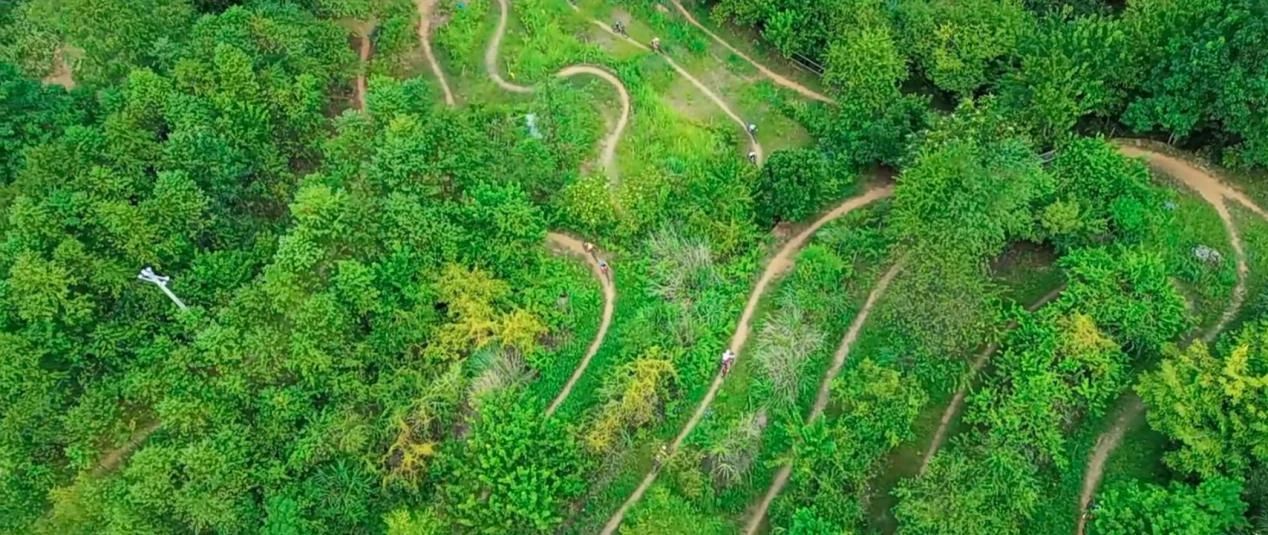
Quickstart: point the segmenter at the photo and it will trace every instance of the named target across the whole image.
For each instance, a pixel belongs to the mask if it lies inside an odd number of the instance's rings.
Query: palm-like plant
[[[821,346],[824,340],[824,335],[817,327],[805,319],[804,314],[800,307],[790,304],[785,306],[769,321],[763,325],[758,339],[756,357],[763,374],[770,384],[772,392],[770,403],[776,408],[787,408],[795,402],[803,365],[807,357]]]
[[[666,300],[681,303],[689,303],[693,294],[719,279],[714,264],[711,251],[706,243],[684,239],[674,228],[667,227],[659,230],[649,238],[648,245],[652,260],[651,269],[652,278],[651,293]]]
[[[467,391],[468,401],[472,407],[478,410],[481,399],[491,393],[518,386],[524,383],[529,379],[531,372],[517,352],[511,351],[500,351],[484,370],[472,381]]]
[[[748,476],[751,471],[752,465],[760,446],[761,436],[767,421],[766,412],[764,408],[756,412],[746,415],[738,420],[722,439],[715,442],[708,447],[708,459],[711,476],[718,486],[727,487],[736,484]]]

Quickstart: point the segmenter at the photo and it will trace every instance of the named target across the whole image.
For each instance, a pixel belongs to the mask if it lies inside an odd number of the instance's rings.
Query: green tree
[[[1018,0],[970,0],[952,3],[927,0],[909,0],[899,4],[898,18],[901,38],[905,49],[910,50],[927,77],[937,87],[963,97],[972,96],[977,89],[1000,76],[1010,58],[1016,54],[1017,43],[1034,25],[1033,17]]]
[[[1177,470],[1209,478],[1221,475],[1240,477],[1253,465],[1268,461],[1268,442],[1263,423],[1263,416],[1268,400],[1268,323],[1246,325],[1229,343],[1214,354],[1207,345],[1198,340],[1183,350],[1167,351],[1159,369],[1143,376],[1137,390],[1149,408],[1148,417],[1151,426],[1171,437],[1179,448],[1166,454],[1167,463]]]
[[[844,182],[832,175],[827,160],[820,152],[807,149],[778,150],[769,157],[760,173],[755,195],[756,210],[759,225],[766,226],[782,221],[803,221],[815,213],[826,199],[835,198]]]
[[[1036,468],[1018,453],[1007,448],[981,450],[976,452],[957,447],[939,452],[934,458],[923,476],[902,481],[894,493],[901,499],[893,511],[904,532],[928,534],[961,534],[978,535],[1027,533],[1024,522],[1036,510],[1043,498]]]
[[[455,445],[455,451],[446,455],[442,492],[444,513],[461,529],[482,533],[503,533],[515,531],[549,532],[562,523],[566,505],[583,491],[585,463],[580,447],[561,427],[562,423],[554,419],[540,419],[537,406],[521,403],[508,395],[482,403],[479,417],[466,444]]]
[[[1019,37],[1017,68],[1008,71],[998,83],[1001,102],[1017,119],[1017,123],[1029,129],[1040,143],[1054,143],[1066,138],[1083,117],[1114,118],[1121,112],[1126,94],[1119,82],[1118,68],[1130,61],[1125,41],[1126,36],[1117,20],[1098,16],[1084,16],[1071,20],[1045,19],[1033,30]]]
[[[194,20],[194,12],[189,2],[184,0],[32,0],[31,12],[45,22],[68,44],[83,50],[84,54],[75,71],[76,79],[92,83],[113,82],[122,79],[131,69],[141,67],[159,68],[171,66]]]
[[[1153,534],[1214,535],[1235,532],[1246,525],[1244,514],[1248,506],[1241,499],[1242,483],[1236,480],[1219,477],[1203,481],[1195,487],[1175,481],[1168,487],[1134,481],[1123,482],[1106,489],[1099,498],[1092,518],[1090,533],[1106,535]]]

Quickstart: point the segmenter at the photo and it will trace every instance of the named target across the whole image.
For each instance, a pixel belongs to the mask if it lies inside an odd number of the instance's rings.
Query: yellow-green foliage
[[[642,356],[627,365],[620,371],[608,390],[609,400],[598,412],[593,427],[585,434],[584,441],[588,449],[596,454],[611,451],[619,435],[625,430],[642,426],[652,421],[655,417],[676,378],[676,372],[671,360],[667,358],[659,347],[653,347]]]
[[[400,482],[411,488],[417,485],[420,477],[425,475],[432,459],[438,452],[439,442],[448,426],[444,419],[454,411],[458,404],[462,390],[462,367],[452,363],[443,374],[427,382],[424,389],[407,410],[390,417],[395,437],[382,460],[387,469],[384,484]]]
[[[457,358],[466,352],[484,347],[496,339],[503,345],[523,353],[531,350],[539,337],[546,333],[547,329],[543,322],[534,315],[520,308],[512,308],[505,312],[499,312],[497,304],[509,294],[508,284],[477,268],[469,269],[452,264],[444,267],[436,286],[438,300],[447,306],[447,322],[439,327],[427,350],[429,356],[442,359]]]

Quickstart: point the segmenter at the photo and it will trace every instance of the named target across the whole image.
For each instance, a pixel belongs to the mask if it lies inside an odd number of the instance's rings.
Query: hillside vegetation
[[[17,0],[0,3],[0,534],[268,533],[945,534],[1248,534],[1268,532],[1268,74],[1268,7],[1256,0]]]

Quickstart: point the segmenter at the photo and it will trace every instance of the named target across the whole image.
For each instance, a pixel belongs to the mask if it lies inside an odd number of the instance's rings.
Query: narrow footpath
[[[446,78],[444,72],[435,56],[431,47],[430,37],[432,20],[431,15],[437,0],[415,0],[416,6],[419,16],[418,35],[423,53],[442,91],[446,105],[455,107],[455,100]]]
[[[367,88],[366,77],[369,61],[372,51],[372,46],[369,34],[363,34],[359,36],[359,56],[360,62],[357,76],[355,82],[355,99],[357,107],[360,111],[365,111],[366,107],[366,94]]]
[[[998,350],[998,343],[989,343],[976,357],[971,364],[969,372],[963,383],[953,396],[951,401],[943,413],[930,444],[922,459],[918,472],[922,476],[927,470],[929,464],[943,443],[951,423],[959,414],[969,387],[993,354]],[[1062,286],[1041,297],[1025,309],[1029,312],[1034,312],[1060,295],[1065,288]],[[1016,327],[1016,323],[1010,323],[1005,330],[1011,330]]]
[[[752,328],[751,322],[760,301],[770,284],[793,266],[794,258],[811,236],[828,223],[855,210],[892,194],[892,185],[871,188],[860,196],[850,198],[819,218],[787,242],[769,261],[750,294],[728,347],[736,356],[737,361],[741,357]],[[666,453],[672,457],[699,423],[715,398],[725,378],[720,368],[705,395],[690,418],[667,448]],[[634,491],[608,520],[602,531],[602,535],[610,535],[618,529],[628,511],[636,504],[655,481],[660,471],[660,466],[653,466]]]
[[[162,425],[160,421],[156,420],[143,427],[136,429],[124,444],[104,454],[92,472],[93,477],[101,477],[111,472],[118,467],[123,460],[134,451],[153,433]]]
[[[587,251],[581,241],[562,233],[550,232],[547,236],[548,244],[558,251],[584,258],[602,287],[604,298],[604,306],[598,330],[586,353],[576,367],[565,385],[552,401],[545,413],[547,417],[552,416],[569,396],[604,342],[613,317],[617,293],[610,276],[601,270],[596,256]],[[594,76],[606,82],[617,90],[621,108],[619,118],[609,134],[601,143],[599,161],[611,179],[616,176],[616,151],[629,120],[631,105],[631,100],[627,89],[617,77],[602,68],[590,65],[570,65],[555,73],[558,78],[565,78],[580,75]],[[497,26],[485,50],[484,63],[488,77],[503,90],[516,93],[530,93],[534,91],[532,87],[512,83],[502,78],[498,65],[498,58],[501,42],[506,32],[509,15],[509,0],[498,0],[500,12]],[[433,67],[442,83],[444,78],[437,63],[433,62]],[[425,3],[433,0],[418,0],[421,11]]]
[[[812,424],[822,416],[830,399],[830,392],[832,383],[840,373],[852,347],[875,304],[887,289],[893,279],[906,263],[908,257],[904,256],[897,261],[888,269],[869,294],[863,307],[852,321],[834,355],[831,367],[824,375],[814,404],[806,419],[806,424]],[[770,506],[789,481],[792,467],[791,463],[784,463],[777,473],[763,498],[754,509],[746,525],[745,535],[753,535],[759,529]]]
[[[748,130],[749,122],[740,117],[718,94],[694,76],[666,54],[658,55],[676,72],[708,98],[734,122],[748,138],[750,151],[754,153],[758,164],[764,163],[764,151],[760,143]],[[652,52],[650,47],[626,35],[614,31],[608,24],[593,18],[587,18],[590,23],[600,28],[609,34],[647,52]],[[569,4],[575,12],[581,14],[580,8],[570,2]],[[489,58],[486,53],[486,67]],[[504,4],[508,0],[498,0]],[[499,28],[504,29],[501,24]]]
[[[565,78],[580,75],[592,75],[613,86],[617,91],[621,107],[620,115],[612,131],[602,143],[600,153],[600,162],[610,178],[616,176],[615,159],[615,151],[629,120],[631,104],[630,96],[626,87],[616,76],[600,67],[593,65],[578,64],[565,67],[556,73],[557,78]],[[509,15],[509,0],[498,0],[500,12],[497,26],[485,50],[484,63],[487,75],[498,87],[509,92],[525,94],[534,92],[534,88],[507,81],[501,75],[498,63],[501,42],[506,32]]]

